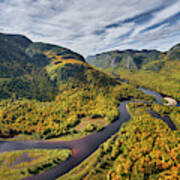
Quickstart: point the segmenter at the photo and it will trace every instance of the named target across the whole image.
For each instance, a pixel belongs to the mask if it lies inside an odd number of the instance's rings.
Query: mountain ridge
[[[47,94],[46,92],[46,88],[49,87],[54,95],[55,91],[56,82],[49,76],[53,76],[59,68],[60,70],[60,65],[65,68],[68,63],[72,65],[70,69],[73,67],[72,63],[80,65],[86,64],[84,57],[81,55],[64,47],[59,46],[40,42],[34,42],[25,36],[17,34],[7,34],[1,33],[0,36],[0,88],[1,86],[0,98],[7,98],[12,96],[21,97],[28,97],[30,98],[35,96],[39,99],[40,96],[38,94],[43,94],[36,90],[35,95],[31,95],[35,89],[43,89],[43,93]]]
[[[144,66],[143,65],[147,64],[152,61],[161,60],[162,60],[165,55],[166,55],[167,60],[176,59],[176,58],[179,59],[180,53],[180,44],[176,44],[168,51],[164,52],[158,51],[160,50],[152,49],[151,50],[145,49],[140,50],[132,49],[120,50],[116,50],[100,53],[91,56],[87,56],[86,61],[90,64],[103,69],[110,67],[117,68],[123,68],[133,70],[137,70],[142,68]]]
[[[180,86],[179,81],[180,83],[180,77],[179,73],[180,65],[180,44],[176,44],[166,52],[162,52],[154,50],[153,51],[145,50],[139,51],[135,50],[117,51],[113,51],[96,55],[92,57],[87,58],[88,63],[102,70],[111,74],[115,74],[128,81],[136,86],[147,88],[158,92],[164,95],[169,96],[176,99],[176,100],[180,101],[180,96],[179,92]]]

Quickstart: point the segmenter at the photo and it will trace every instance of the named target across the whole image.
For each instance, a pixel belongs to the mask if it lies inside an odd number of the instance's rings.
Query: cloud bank
[[[180,43],[180,0],[153,0],[149,1],[145,0],[96,0],[12,0],[0,0],[0,32],[26,35],[34,41],[41,41],[56,44],[67,47],[84,55],[93,54],[114,49],[126,49],[131,48],[135,49],[156,48],[162,50],[166,50],[176,43]]]

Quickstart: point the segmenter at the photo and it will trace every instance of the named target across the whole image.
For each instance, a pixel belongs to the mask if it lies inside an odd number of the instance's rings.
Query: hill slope
[[[1,87],[0,98],[19,97],[34,98],[40,100],[49,100],[57,90],[55,88],[57,84],[51,81],[46,70],[47,66],[53,66],[55,71],[57,70],[56,65],[61,63],[61,58],[63,62],[68,62],[72,60],[85,63],[84,58],[80,55],[66,48],[61,47],[54,45],[42,43],[34,43],[30,40],[24,36],[18,35],[0,34],[0,86]],[[51,95],[47,95],[47,88],[48,90]]]
[[[153,60],[155,60],[160,59],[161,55],[162,54],[158,51],[154,50],[144,50],[140,51],[136,50],[130,50],[120,51],[116,50],[116,51],[105,52],[105,53],[94,55],[96,56],[88,56],[87,58],[87,62],[90,64],[100,68],[106,68],[111,67],[115,69],[120,68],[120,67],[132,70],[140,69],[143,65]]]
[[[0,34],[0,65],[1,63],[0,70],[0,77],[12,77],[16,76],[21,75],[27,70],[28,71],[30,65],[28,64],[30,60],[27,55],[26,56],[25,49],[33,42],[24,36],[18,35],[14,35]]]
[[[86,132],[86,129],[78,130],[74,129],[81,121],[82,117],[96,118],[99,117],[105,119],[106,124],[116,119],[119,114],[117,107],[120,99],[127,99],[131,97],[141,97],[142,94],[138,91],[133,89],[130,85],[121,84],[113,77],[88,65],[82,56],[66,48],[50,44],[46,44],[41,42],[33,42],[24,36],[18,35],[11,35],[1,34],[0,45],[1,43],[0,63],[5,70],[0,76],[0,134],[1,137],[7,137],[16,135],[21,133],[31,135],[35,134],[35,137],[44,138],[48,138],[56,136]],[[97,130],[101,127],[91,128],[95,125],[89,125],[91,130]],[[128,91],[125,94],[124,90]]]
[[[119,75],[123,78],[130,81],[132,84],[145,87],[154,90],[158,92],[175,98],[180,101],[180,96],[179,92],[180,86],[180,76],[179,72],[180,66],[180,45],[178,44],[166,52],[161,52],[154,50],[147,51],[149,50],[135,51],[131,50],[121,51],[102,53],[102,54],[87,58],[88,62],[93,65],[105,71],[110,73]],[[126,52],[131,52],[130,58],[120,58],[120,61],[118,61],[119,57],[125,56]],[[117,54],[118,52],[122,55]]]

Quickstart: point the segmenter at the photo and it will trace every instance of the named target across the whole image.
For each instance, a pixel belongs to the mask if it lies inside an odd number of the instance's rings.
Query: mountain
[[[104,69],[109,69],[107,68],[116,69],[120,69],[118,68],[133,70],[145,69],[154,70],[160,70],[164,63],[163,60],[179,60],[180,58],[180,44],[173,46],[169,51],[165,52],[161,52],[157,50],[146,50],[146,49],[139,51],[141,50],[130,50],[132,49],[121,51],[117,50],[113,51],[105,52],[91,56],[88,56],[86,59],[88,63],[99,68]]]
[[[52,57],[48,58],[47,57],[46,53],[51,51],[55,55],[60,57],[64,60],[73,59],[79,60],[85,62],[84,58],[80,55],[68,49],[54,45],[42,43],[38,42],[39,43],[34,43],[29,39],[26,37],[22,35],[0,34],[0,35],[0,61],[1,65],[0,70],[0,77],[15,77],[26,73],[30,71],[33,65],[41,66],[45,66],[46,65],[51,61]]]
[[[130,50],[120,51],[116,50],[116,51],[105,52],[105,53],[94,55],[96,56],[88,56],[86,60],[90,64],[103,69],[111,67],[112,68],[120,68],[120,67],[132,70],[140,69],[143,65],[153,60],[156,60],[161,58],[161,52],[160,52],[156,50],[144,50],[140,51],[136,50]]]
[[[173,60],[171,59],[176,60],[180,60],[180,44],[178,44],[174,46],[167,52],[167,60]]]
[[[7,98],[12,96],[19,97],[34,98],[40,100],[49,100],[50,96],[54,96],[56,92],[57,84],[62,83],[59,81],[67,81],[67,79],[71,77],[78,81],[82,81],[82,76],[78,74],[82,71],[81,75],[86,67],[87,69],[87,64],[82,56],[66,48],[54,45],[37,42],[33,42],[25,36],[21,35],[16,35],[2,34],[1,32],[0,37],[0,88],[1,86],[0,98]],[[49,91],[50,95],[46,94]],[[63,71],[67,71],[64,74]],[[75,75],[76,73],[76,77],[71,75]],[[47,91],[47,87],[49,90]]]
[[[70,130],[80,122],[82,117],[101,117],[106,118],[106,122],[110,122],[117,118],[118,114],[117,106],[119,102],[118,97],[120,84],[116,79],[109,75],[90,66],[81,55],[66,48],[56,45],[39,42],[34,42],[22,35],[16,35],[2,34],[1,32],[0,37],[0,137],[9,137],[20,134],[32,135],[35,134],[35,137],[46,138],[69,134],[82,133],[87,133],[84,129],[80,130]],[[121,98],[126,98],[130,94],[124,94]],[[126,86],[122,86],[122,88],[127,88],[127,84]]]
[[[121,76],[122,79],[126,79],[132,84],[154,90],[164,95],[165,96],[169,96],[174,98],[180,101],[180,96],[179,92],[180,86],[179,82],[180,82],[179,70],[180,66],[180,44],[177,44],[165,52],[161,52],[156,50],[144,50],[140,51],[134,50],[116,51],[112,51],[99,54],[92,56],[87,57],[87,62],[92,65],[97,67],[107,72]]]
[[[30,60],[28,56],[26,55],[25,50],[25,49],[33,42],[24,36],[20,35],[14,35],[2,34],[1,32],[0,37],[0,65],[1,63],[0,70],[0,77],[4,78],[17,76],[21,75],[27,71],[28,71],[30,67],[29,62]]]

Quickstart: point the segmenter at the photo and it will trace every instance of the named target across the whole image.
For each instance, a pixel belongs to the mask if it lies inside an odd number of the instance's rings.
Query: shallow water
[[[139,88],[139,90],[140,90],[145,94],[154,96],[156,98],[156,102],[159,104],[164,104],[162,103],[163,99],[163,96],[162,96],[158,93],[154,91],[149,90],[144,88]]]

